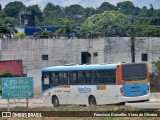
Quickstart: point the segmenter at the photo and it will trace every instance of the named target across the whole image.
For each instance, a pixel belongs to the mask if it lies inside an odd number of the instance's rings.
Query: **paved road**
[[[126,103],[125,105],[136,107],[139,109],[143,110],[147,110],[160,109],[160,102],[154,102],[156,101],[152,102],[144,102],[130,103]],[[30,103],[27,105],[31,108],[37,107],[41,107],[46,106],[46,105],[42,103],[38,103],[34,104],[35,103]],[[9,107],[23,106],[23,107],[27,106],[26,103],[13,103],[15,104],[10,104]],[[8,105],[6,104],[0,104],[0,108],[8,107]]]
[[[159,102],[153,101],[155,102],[146,102],[132,103],[126,103],[126,105],[127,105],[139,108],[139,109],[144,110],[158,109],[160,109],[160,102],[158,101]]]

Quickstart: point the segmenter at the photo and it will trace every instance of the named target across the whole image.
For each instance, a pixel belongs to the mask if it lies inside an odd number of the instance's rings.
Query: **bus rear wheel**
[[[96,106],[97,104],[96,100],[94,96],[90,96],[89,99],[89,105],[92,106]]]
[[[53,96],[52,99],[52,103],[54,107],[59,106],[59,101],[57,96]]]

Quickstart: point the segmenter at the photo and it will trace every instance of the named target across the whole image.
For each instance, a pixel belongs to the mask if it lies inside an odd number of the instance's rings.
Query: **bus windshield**
[[[146,68],[146,64],[142,63],[138,64],[122,64],[122,79],[125,81],[141,80],[142,80],[146,79],[147,75]]]

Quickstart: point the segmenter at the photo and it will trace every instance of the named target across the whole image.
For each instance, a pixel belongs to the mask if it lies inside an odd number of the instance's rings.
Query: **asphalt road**
[[[136,107],[141,110],[149,110],[160,109],[160,102],[158,101],[159,102],[153,101],[155,102],[142,102],[132,103],[128,103],[124,104],[127,105],[131,106]]]
[[[136,107],[141,110],[149,110],[160,109],[160,102],[153,101],[155,102],[143,102],[129,103],[124,104],[126,105]],[[28,106],[28,107],[32,108],[36,107],[40,107],[47,106],[45,104],[41,103],[35,103],[37,104],[33,103],[29,103]],[[24,107],[28,105],[25,103],[13,103],[15,104],[10,104],[9,107],[23,106]],[[0,102],[0,108],[8,107],[8,104],[1,104]]]

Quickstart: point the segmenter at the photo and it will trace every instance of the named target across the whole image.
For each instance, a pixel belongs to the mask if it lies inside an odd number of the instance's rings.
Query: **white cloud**
[[[23,2],[24,1],[20,1],[24,3],[22,4],[28,5],[26,6],[33,5],[38,4],[38,5],[42,3],[42,2],[46,0],[26,0]]]

